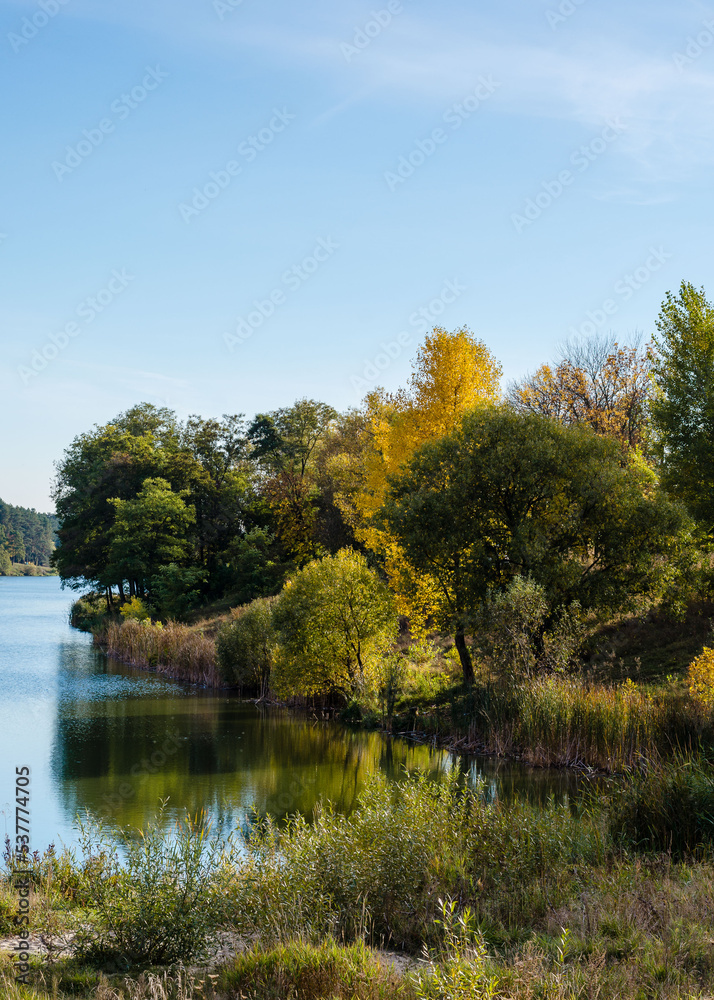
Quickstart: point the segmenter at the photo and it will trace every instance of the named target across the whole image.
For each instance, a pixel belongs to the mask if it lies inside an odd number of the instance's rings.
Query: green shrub
[[[440,912],[440,898],[459,898],[482,919],[512,923],[544,913],[570,886],[574,866],[597,859],[601,849],[599,832],[591,822],[573,816],[567,806],[537,809],[524,803],[487,804],[481,791],[462,789],[457,772],[439,784],[421,776],[390,786],[382,777],[371,780],[349,818],[325,808],[318,812],[312,825],[297,816],[281,831],[270,821],[256,824],[236,877],[225,889],[233,920],[240,932],[269,941],[285,941],[301,935],[316,941],[330,933],[339,939],[369,938],[417,950],[435,935],[433,920]]]
[[[217,662],[222,679],[230,684],[256,691],[263,697],[267,694],[278,642],[278,637],[273,618],[275,598],[260,598],[248,605],[233,611],[233,620],[220,627],[216,642]]]
[[[126,966],[142,963],[155,965],[189,961],[205,952],[207,941],[217,922],[213,879],[223,859],[224,844],[210,835],[210,828],[202,815],[186,817],[165,830],[165,801],[154,820],[142,831],[123,829],[116,836],[97,819],[80,825],[80,841],[85,858],[101,855],[107,862],[93,882],[90,905],[95,915],[94,923],[79,940],[80,957],[88,959],[105,958]]]
[[[311,562],[292,579],[287,581],[275,607],[275,620],[281,643],[275,669],[275,688],[283,696],[337,695],[345,700],[378,686],[377,673],[381,658],[391,647],[398,635],[398,618],[392,594],[360,553],[345,548],[335,555]]]
[[[123,604],[120,609],[120,613],[124,621],[138,621],[142,622],[151,620],[151,615],[150,610],[146,604],[141,598],[135,596]]]
[[[91,592],[82,596],[72,604],[70,612],[70,625],[84,632],[100,632],[107,618],[107,611],[106,600],[103,595]]]
[[[677,858],[709,851],[714,843],[714,767],[706,761],[688,758],[677,758],[673,763],[652,765],[633,773],[612,791],[609,804],[609,823],[612,836],[639,850],[671,853]]]

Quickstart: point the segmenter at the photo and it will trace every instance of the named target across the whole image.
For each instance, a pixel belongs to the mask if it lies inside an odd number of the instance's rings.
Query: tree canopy
[[[703,289],[699,290],[689,283],[683,282],[676,296],[668,292],[657,321],[656,350],[654,375],[657,391],[651,407],[655,438],[664,487],[684,502],[709,535],[714,532],[714,308],[707,300]]]
[[[688,527],[684,513],[656,490],[656,476],[637,455],[625,462],[616,442],[580,425],[569,426],[536,414],[520,414],[503,405],[480,407],[465,416],[454,432],[419,449],[404,469],[392,478],[378,521],[393,535],[410,564],[436,581],[436,624],[453,632],[467,682],[473,674],[465,637],[473,612],[490,591],[505,587],[515,575],[528,575],[543,586],[553,603],[564,604],[577,600],[585,608],[617,608],[636,594],[654,590],[667,567],[661,562]]]

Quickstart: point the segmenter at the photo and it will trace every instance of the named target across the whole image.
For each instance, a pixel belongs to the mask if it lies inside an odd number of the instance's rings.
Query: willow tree
[[[657,592],[669,577],[668,559],[689,529],[685,513],[656,489],[656,475],[635,452],[625,463],[618,443],[581,425],[569,426],[537,414],[518,414],[506,406],[484,406],[468,413],[454,433],[420,448],[391,483],[380,514],[382,524],[396,540],[410,566],[437,582],[435,616],[438,626],[454,635],[466,684],[474,678],[466,637],[479,602],[508,586],[515,576],[526,576],[542,586],[552,606],[566,607],[577,601],[582,608],[612,611],[630,602],[635,595]]]
[[[287,582],[275,606],[274,620],[280,639],[280,648],[275,665],[275,687],[283,695],[337,695],[346,698],[374,684],[381,661],[398,636],[398,621],[392,594],[360,553],[342,549],[336,555],[313,561]]]

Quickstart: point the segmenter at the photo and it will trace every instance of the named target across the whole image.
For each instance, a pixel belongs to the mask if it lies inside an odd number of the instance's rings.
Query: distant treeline
[[[0,500],[0,575],[11,575],[15,564],[31,564],[49,568],[51,555],[54,550],[58,523],[56,515],[39,513],[32,509],[10,505]]]

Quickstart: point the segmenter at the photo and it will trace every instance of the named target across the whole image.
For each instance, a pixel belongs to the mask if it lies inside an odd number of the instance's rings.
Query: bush
[[[213,880],[223,858],[224,845],[210,834],[210,828],[201,814],[193,818],[188,814],[171,829],[165,830],[165,801],[154,820],[142,831],[122,829],[114,837],[99,820],[91,820],[80,827],[80,842],[85,858],[101,856],[105,861],[93,882],[90,904],[95,914],[93,926],[78,939],[80,957],[87,959],[110,959],[125,967],[143,963],[155,965],[189,961],[205,952],[208,938],[217,921]]]
[[[73,603],[70,612],[70,625],[82,631],[95,633],[101,631],[105,623],[107,616],[106,600],[103,595],[91,592],[82,596]]]
[[[256,691],[263,697],[267,694],[278,641],[278,637],[273,618],[274,598],[261,598],[244,607],[236,609],[232,612],[234,620],[221,627],[216,640],[216,654],[221,677],[225,682]]]
[[[297,816],[280,832],[270,820],[256,825],[252,832],[247,853],[234,880],[225,888],[230,914],[240,933],[267,941],[286,941],[302,936],[315,942],[330,934],[341,940],[364,939],[419,950],[424,941],[437,940],[433,919],[441,913],[440,898],[458,898],[472,907],[478,918],[515,923],[526,914],[529,921],[548,910],[570,886],[573,866],[599,858],[600,836],[590,822],[573,816],[567,806],[539,810],[519,801],[509,805],[487,804],[480,790],[461,789],[457,772],[437,784],[422,776],[390,786],[382,777],[371,780],[349,818],[327,809],[318,812],[312,825]]]
[[[693,697],[707,712],[711,712],[714,707],[714,649],[705,647],[700,656],[695,659],[689,667],[687,677],[690,693]]]
[[[544,588],[527,577],[517,576],[511,582],[506,590],[494,596],[483,605],[478,624],[483,629],[485,642],[500,668],[515,676],[526,676],[532,673],[538,663],[533,642],[542,629],[549,607]]]
[[[275,687],[282,695],[338,695],[346,700],[376,686],[376,672],[381,658],[398,637],[398,618],[392,595],[361,554],[345,549],[336,555],[312,562],[286,583],[275,608],[275,620],[281,643],[275,669]]]
[[[150,622],[151,618],[150,611],[144,601],[135,595],[129,601],[124,603],[120,609],[120,613],[124,621],[146,621]]]
[[[637,850],[663,852],[669,852],[677,858],[709,852],[714,842],[714,768],[707,761],[688,758],[680,758],[669,764],[653,765],[631,774],[628,780],[617,786],[611,795],[609,806],[609,825],[612,836]]]

